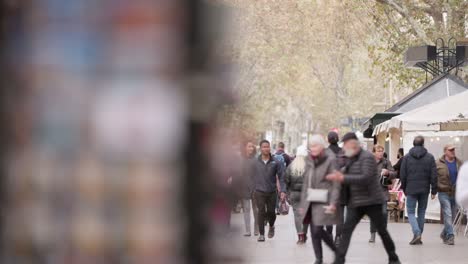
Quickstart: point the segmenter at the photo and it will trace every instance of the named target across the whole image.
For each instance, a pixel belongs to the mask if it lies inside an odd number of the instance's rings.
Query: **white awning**
[[[404,131],[441,131],[441,123],[451,121],[449,120],[464,119],[468,118],[468,91],[452,96],[448,97],[400,115],[394,117],[376,126],[374,130],[374,135],[385,132],[389,132],[393,128],[400,129]],[[462,126],[460,129],[464,130]]]

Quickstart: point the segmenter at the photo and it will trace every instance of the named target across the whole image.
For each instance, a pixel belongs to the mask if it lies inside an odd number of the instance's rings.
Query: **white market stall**
[[[464,92],[451,96],[408,112],[394,117],[378,125],[374,130],[374,134],[380,140],[385,140],[390,141],[389,143],[392,153],[401,146],[407,151],[412,147],[412,143],[415,136],[421,135],[426,138],[426,148],[437,158],[442,155],[444,145],[449,143],[457,145],[457,156],[463,160],[468,160],[468,133],[464,123],[459,122],[458,125],[453,124],[449,124],[448,120],[464,120],[468,115],[468,92]],[[440,209],[439,202],[435,200],[430,202],[428,208],[427,217],[430,219],[440,219]]]

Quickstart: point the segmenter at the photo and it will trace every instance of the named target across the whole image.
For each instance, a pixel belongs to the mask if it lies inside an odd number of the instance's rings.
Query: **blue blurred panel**
[[[33,48],[34,58],[34,62],[39,64],[59,66],[64,70],[77,71],[82,71],[87,69],[87,68],[96,66],[102,58],[104,43],[104,38],[99,36],[97,33],[84,30],[71,29],[63,26],[56,26],[52,27],[48,27],[45,31],[36,34],[36,37]]]
[[[95,1],[83,0],[35,0],[38,7],[40,7],[43,14],[49,17],[58,19],[63,18],[77,18],[83,15],[87,10],[90,4]],[[98,0],[94,2],[100,2]]]

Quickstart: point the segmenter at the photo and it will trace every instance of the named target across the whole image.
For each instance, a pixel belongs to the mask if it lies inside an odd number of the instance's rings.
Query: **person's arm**
[[[344,179],[343,183],[346,184],[360,184],[364,185],[369,184],[373,177],[376,177],[376,164],[375,160],[371,157],[366,157],[360,161],[361,163],[361,173],[359,174],[344,174]]]
[[[285,175],[285,171],[279,163],[277,163],[277,170],[276,168],[277,174],[277,178],[279,182],[280,187],[280,191],[283,193],[286,193]]]
[[[436,195],[437,194],[438,180],[437,168],[436,164],[435,159],[432,158],[431,161],[431,193],[432,195]]]
[[[388,175],[387,177],[391,180],[395,179],[396,177],[397,179],[397,173],[389,160],[387,160],[387,165],[386,169],[388,170]]]
[[[401,166],[403,159],[403,157],[398,160],[398,161],[393,167],[396,172],[396,178],[400,178],[400,174]]]
[[[289,167],[286,171],[284,177],[285,175],[284,182],[285,180],[286,189],[289,193],[289,191],[291,187],[291,170]]]
[[[340,196],[341,188],[342,184],[336,181],[333,181],[330,195],[330,204],[336,206],[338,205],[340,200]],[[338,165],[337,160],[334,160],[330,166],[328,171],[327,174],[327,175],[333,173],[333,172],[338,170]]]
[[[289,166],[291,163],[291,157],[289,155],[285,153],[284,156],[285,161],[286,165],[286,167],[290,167]]]
[[[403,158],[403,160],[401,164],[400,172],[401,188],[404,191],[402,192],[406,192],[407,178],[407,159],[405,158]]]

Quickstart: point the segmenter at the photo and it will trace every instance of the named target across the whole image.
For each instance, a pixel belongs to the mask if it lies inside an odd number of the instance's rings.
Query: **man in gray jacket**
[[[265,242],[264,232],[266,219],[269,223],[269,227],[268,238],[273,238],[275,233],[275,227],[276,215],[275,211],[277,190],[276,179],[278,178],[280,185],[280,199],[284,200],[286,196],[286,186],[284,180],[284,171],[282,165],[271,154],[271,150],[269,141],[265,140],[260,141],[261,154],[256,161],[254,167],[254,174],[255,192],[254,196],[257,204],[258,212],[259,237],[258,242]]]
[[[395,245],[385,225],[385,220],[382,211],[382,207],[386,200],[385,196],[377,176],[377,166],[374,156],[369,152],[362,149],[357,137],[354,133],[347,133],[343,138],[344,145],[343,148],[345,154],[349,159],[348,163],[344,169],[344,173],[336,171],[335,173],[327,176],[327,179],[340,182],[349,187],[349,194],[347,204],[348,208],[341,242],[337,250],[335,264],[341,264],[345,263],[345,258],[350,242],[353,231],[364,215],[368,215],[371,220],[374,224],[382,240],[388,255],[390,264],[401,264],[396,253]]]

